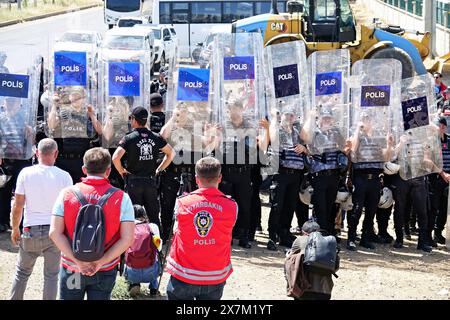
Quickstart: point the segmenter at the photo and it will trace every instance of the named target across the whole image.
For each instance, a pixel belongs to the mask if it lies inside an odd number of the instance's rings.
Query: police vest
[[[26,136],[25,129],[25,125],[23,118],[18,114],[10,118],[4,117],[0,117],[0,154],[7,158],[21,158],[24,154],[25,156],[27,144],[31,145],[32,141],[27,141]]]
[[[444,133],[444,137],[443,141],[441,140],[442,151],[443,161],[443,169],[446,173],[450,173],[450,150],[449,139],[449,135],[445,134]]]
[[[249,127],[248,125],[244,125],[242,129],[229,129],[227,128],[224,132],[224,140],[222,144],[222,159],[224,164],[231,165],[243,165],[256,164],[257,159],[256,142],[256,131],[252,129],[244,129]]]
[[[103,207],[105,215],[105,238],[104,243],[110,246],[104,251],[106,251],[116,243],[120,238],[120,209],[123,196],[123,191],[117,191],[111,196]],[[80,204],[75,195],[70,191],[66,191],[63,199],[64,207],[64,212],[65,234],[72,240],[79,208],[80,208]],[[84,178],[82,183],[77,183],[77,185],[87,200],[95,199],[96,202],[111,186],[107,179],[92,179]],[[61,261],[62,266],[73,272],[78,272],[77,268],[74,262],[63,255],[62,254]],[[121,262],[119,257],[109,262],[101,267],[100,271],[107,271],[112,269]]]
[[[338,168],[339,167],[338,160],[338,156],[340,152],[341,151],[336,151],[332,152],[326,152],[321,155],[315,155],[310,158],[311,162],[311,167],[310,171],[311,173],[315,173],[326,170],[333,170]]]
[[[279,130],[280,146],[279,157],[280,155],[280,166],[284,168],[297,169],[302,170],[304,166],[303,156],[298,154],[294,151],[294,147],[300,143],[299,133],[297,129],[293,128],[291,135],[284,130],[280,128]]]
[[[200,285],[212,285],[221,283],[227,280],[233,270],[231,262],[231,250],[232,230],[237,218],[237,204],[217,189],[213,188],[203,188],[195,191],[186,196],[178,198],[175,210],[177,217],[177,226],[174,232],[174,237],[166,267],[169,274],[181,281],[191,284]]]

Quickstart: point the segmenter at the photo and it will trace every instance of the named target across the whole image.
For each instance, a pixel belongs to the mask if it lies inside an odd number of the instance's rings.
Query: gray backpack
[[[309,236],[305,251],[304,262],[305,269],[309,272],[325,275],[330,275],[332,274],[337,277],[336,273],[339,268],[339,262],[338,249],[336,239],[334,236],[324,236],[319,232],[312,232]]]

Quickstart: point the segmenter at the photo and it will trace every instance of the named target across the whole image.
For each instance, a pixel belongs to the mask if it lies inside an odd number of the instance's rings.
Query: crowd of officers
[[[225,154],[229,152],[237,154],[238,144],[245,144],[245,162],[240,164],[223,155],[214,154],[223,160],[222,173],[223,177],[219,187],[222,192],[232,197],[238,203],[238,219],[233,232],[233,238],[239,240],[238,246],[249,249],[256,233],[261,230],[261,205],[260,192],[264,181],[261,173],[267,163],[258,157],[257,164],[250,161],[251,155],[262,154],[259,150],[266,150],[272,141],[279,141],[278,160],[279,170],[274,174],[266,177],[270,183],[270,193],[269,238],[266,249],[275,250],[280,246],[291,247],[295,237],[291,226],[295,212],[298,227],[309,219],[309,205],[300,201],[299,192],[309,185],[313,188],[311,200],[313,217],[324,231],[337,237],[346,215],[348,230],[347,250],[357,250],[356,241],[362,247],[374,249],[376,243],[393,244],[395,248],[402,248],[404,239],[410,240],[418,222],[418,249],[429,252],[438,244],[446,244],[442,234],[447,216],[448,184],[450,180],[450,146],[446,132],[447,124],[445,117],[438,118],[444,163],[443,172],[405,181],[397,173],[385,174],[385,164],[381,162],[349,163],[348,155],[359,141],[344,141],[345,148],[344,152],[332,152],[312,157],[303,141],[311,139],[305,136],[305,125],[301,128],[294,114],[285,113],[281,115],[272,115],[271,120],[261,119],[259,123],[262,134],[254,144],[246,136],[233,136],[232,140],[227,139],[232,134],[223,134],[221,138],[214,136],[203,145],[211,145]],[[110,149],[114,166],[110,179],[112,184],[127,191],[133,203],[145,206],[150,222],[159,225],[163,242],[168,242],[173,224],[173,215],[176,197],[195,189],[195,162],[204,155],[191,151],[190,155],[183,154],[183,150],[174,150],[172,142],[171,118],[166,122],[164,109],[166,92],[166,68],[161,68],[159,79],[152,82],[150,108],[140,107],[134,108],[129,118],[132,130],[121,138],[118,148]],[[99,146],[101,139],[90,138],[57,138],[59,153],[56,165],[70,174],[74,182],[79,182],[82,176],[82,157],[88,149]],[[10,204],[17,176],[21,169],[32,164],[32,159],[26,160],[1,159],[1,169],[12,178],[0,188],[0,231],[5,232],[9,228]],[[246,127],[240,102],[236,100],[229,113],[232,127]],[[392,190],[395,202],[388,208],[378,208],[382,187],[388,187]],[[343,190],[352,192],[353,208],[344,209],[336,201],[337,192]],[[95,115],[95,108],[91,106],[87,108],[89,121],[88,127],[101,135],[101,128]],[[324,109],[320,115],[324,126],[332,117],[331,111]],[[393,211],[395,239],[388,233],[388,222]],[[358,240],[357,228],[363,212],[362,232]],[[84,99],[75,92],[69,98],[75,101]],[[46,135],[40,132],[37,137],[37,142]],[[387,162],[393,156],[386,153]],[[317,132],[312,139],[319,137]],[[377,224],[377,233],[374,224],[375,220]]]

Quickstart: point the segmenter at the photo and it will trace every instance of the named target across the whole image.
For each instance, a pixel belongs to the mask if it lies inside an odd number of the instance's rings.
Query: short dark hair
[[[199,160],[198,160],[195,166],[195,172],[198,178],[206,182],[211,182],[218,179],[220,175],[221,171],[221,166],[220,162],[216,158],[210,157],[205,157]]]
[[[148,220],[148,216],[147,216],[145,208],[143,206],[135,204],[136,205],[133,205],[135,219],[146,221]]]
[[[439,72],[435,72],[434,71],[433,76],[437,76],[436,75],[440,77],[438,78],[442,78],[442,74]]]
[[[85,152],[83,159],[83,163],[86,170],[88,174],[102,174],[106,172],[109,167],[111,167],[111,156],[108,150],[100,147],[92,148]]]

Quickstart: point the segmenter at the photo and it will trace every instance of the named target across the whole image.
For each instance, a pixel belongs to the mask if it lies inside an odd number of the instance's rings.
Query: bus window
[[[221,8],[221,2],[193,2],[191,5],[191,23],[219,23],[222,21],[221,16],[222,15]]]
[[[230,23],[236,20],[247,18],[253,16],[253,2],[224,2],[223,5],[224,9],[223,16],[223,22]]]
[[[117,12],[128,12],[139,11],[140,9],[140,0],[130,0],[126,1],[120,0],[106,0],[106,8]]]
[[[271,3],[269,2],[255,2],[255,15],[263,14],[265,13],[269,13],[271,9]]]
[[[161,24],[166,24],[171,23],[170,7],[170,3],[165,2],[161,2],[159,5],[159,12],[160,16],[159,19]]]
[[[172,2],[172,23],[185,24],[189,23],[189,3],[178,3],[174,2],[173,4]]]

